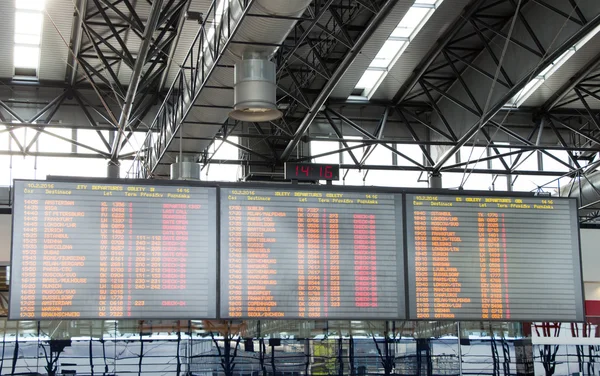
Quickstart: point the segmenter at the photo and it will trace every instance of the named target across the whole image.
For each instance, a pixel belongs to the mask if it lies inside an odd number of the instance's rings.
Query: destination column
[[[86,286],[88,276],[82,275],[77,270],[85,266],[86,256],[80,254],[75,246],[69,241],[70,236],[65,232],[66,228],[77,232],[78,222],[82,224],[87,213],[77,210],[76,201],[71,199],[46,199],[44,209],[44,222],[53,226],[58,232],[50,232],[44,233],[43,250],[46,261],[41,274],[43,283],[41,316],[49,318],[60,317],[69,317],[76,318],[81,316],[81,312],[72,310],[73,300],[79,286]],[[65,191],[57,190],[57,196],[71,195],[73,191]]]
[[[248,317],[283,317],[284,313],[275,310],[277,303],[269,287],[277,284],[277,280],[270,277],[277,275],[277,270],[272,265],[278,263],[275,258],[270,257],[270,251],[267,247],[275,242],[275,225],[273,217],[286,213],[265,211],[265,206],[245,206],[247,219],[246,223],[247,259],[247,272],[248,279],[247,292],[247,311]]]

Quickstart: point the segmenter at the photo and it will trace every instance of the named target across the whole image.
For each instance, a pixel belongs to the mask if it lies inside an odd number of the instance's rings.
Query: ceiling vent
[[[235,65],[234,82],[234,111],[230,112],[230,117],[237,120],[249,122],[263,122],[276,120],[282,116],[282,112],[277,109],[276,100],[276,71],[275,64],[259,53],[253,52],[251,53],[245,53],[242,60]]]

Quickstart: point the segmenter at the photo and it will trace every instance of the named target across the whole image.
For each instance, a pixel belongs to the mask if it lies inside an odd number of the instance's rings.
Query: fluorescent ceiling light
[[[43,16],[41,12],[37,12],[25,11],[18,10],[15,14],[15,34],[41,35],[42,28]]]
[[[43,11],[45,6],[45,0],[16,0],[15,5],[16,9],[26,10]]]
[[[548,79],[580,49],[600,31],[600,26],[598,26],[580,40],[542,71],[538,76],[534,78],[510,100],[507,104],[508,107],[518,108]]]
[[[35,47],[16,45],[14,51],[14,66],[17,68],[32,68],[36,69],[38,67],[39,63],[40,50],[39,47]]]
[[[393,31],[371,63],[355,87],[354,92],[361,91],[358,96],[370,99],[388,73],[411,42],[442,2],[444,0],[416,0]]]
[[[14,54],[14,61],[15,75],[19,76],[36,77],[38,73],[40,54],[40,48],[43,25],[43,11],[45,4],[45,0],[16,0],[15,5],[16,9],[15,13]]]

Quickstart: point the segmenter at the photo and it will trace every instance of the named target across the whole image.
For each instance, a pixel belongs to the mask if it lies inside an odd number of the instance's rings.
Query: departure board
[[[164,185],[15,181],[12,259],[9,318],[14,319],[85,319],[152,318],[157,319],[216,318],[216,210],[217,197],[216,188]]]
[[[582,321],[584,317],[578,232],[575,200],[537,197],[509,197],[430,195],[408,194],[406,199],[410,317],[414,319],[488,320],[515,321]]]
[[[402,225],[402,194],[320,190],[278,187],[257,189],[221,188],[220,297],[220,318],[324,319],[344,318],[349,319],[406,318],[405,307]]]

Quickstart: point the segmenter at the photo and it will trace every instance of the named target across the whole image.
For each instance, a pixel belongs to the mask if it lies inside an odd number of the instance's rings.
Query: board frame
[[[89,178],[67,177],[48,176],[46,180],[22,179],[14,179],[13,184],[14,188],[14,182],[59,183],[79,183],[102,184],[159,186],[186,187],[211,188],[215,189],[216,206],[217,216],[219,210],[218,195],[220,190],[217,184],[204,182],[192,182],[177,180],[120,179],[104,178]],[[15,273],[10,272],[8,302],[9,306],[7,319],[10,321],[50,321],[73,320],[177,320],[211,320],[218,319],[219,315],[218,306],[215,306],[215,315],[210,317],[192,316],[182,316],[177,318],[153,317],[114,317],[110,316],[102,317],[93,317],[83,316],[75,318],[42,318],[36,317],[27,319],[11,317],[11,304],[13,280]],[[218,274],[218,259],[220,251],[218,234],[219,232],[219,225],[217,221],[216,227],[217,231],[215,254],[217,283],[215,284],[216,290],[215,296],[218,304],[219,297],[218,282],[219,275]],[[11,231],[11,265],[14,255],[14,239],[15,233],[14,228],[14,210],[12,210],[12,225],[13,231]],[[15,204],[16,189],[12,189],[12,203]]]
[[[294,190],[294,189],[301,190],[319,192],[337,192],[360,193],[382,193],[398,195],[401,201],[402,205],[398,214],[401,218],[402,234],[403,238],[397,241],[397,253],[402,260],[403,267],[399,272],[404,284],[404,289],[398,291],[398,295],[404,298],[404,317],[383,317],[379,318],[339,317],[295,318],[264,318],[264,320],[274,321],[297,320],[307,321],[340,320],[369,320],[373,321],[382,320],[409,320],[408,315],[409,312],[406,279],[406,271],[407,269],[404,244],[405,240],[406,226],[404,212],[405,209],[404,202],[406,196],[404,192],[395,188],[383,189],[379,187],[368,187],[337,185],[323,185],[290,183],[286,184],[276,183],[272,184],[258,183],[250,182],[252,183],[225,183],[219,184],[219,188],[234,189],[266,189],[275,190],[279,189]],[[222,318],[226,320],[255,320],[260,318],[243,316],[234,318]],[[221,212],[221,206],[224,201],[219,201],[219,212]],[[220,285],[221,279],[219,273],[219,291],[222,290]],[[258,206],[261,201],[257,201]],[[221,299],[219,295],[219,304]]]
[[[402,214],[403,240],[400,251],[404,256],[404,268],[405,284],[404,289],[406,318],[389,318],[388,320],[433,321],[447,322],[466,321],[459,318],[447,319],[423,319],[411,318],[409,310],[408,273],[408,252],[406,198],[408,194],[467,196],[508,197],[512,198],[527,197],[543,197],[530,192],[512,192],[490,191],[436,189],[422,188],[336,185],[320,185],[304,183],[227,182],[205,181],[132,179],[97,178],[53,176],[48,176],[46,180],[24,179],[17,179],[13,181],[28,182],[58,182],[81,183],[146,185],[188,187],[199,187],[216,188],[216,208],[216,278],[216,317],[178,317],[182,320],[221,319],[220,307],[221,291],[220,261],[221,253],[220,234],[221,188],[256,189],[294,189],[330,192],[341,191],[356,192],[389,193],[402,195]],[[571,197],[559,197],[549,196],[553,200],[569,200],[574,202],[575,209],[571,219],[577,232],[576,238],[578,246],[580,282],[581,286],[581,298],[583,318],[579,320],[563,321],[561,322],[583,322],[585,318],[585,291],[584,287],[580,229],[577,213],[578,199]],[[275,318],[268,318],[267,320],[298,320],[303,321],[326,320],[345,320],[338,318],[305,318],[297,319]],[[141,318],[127,317],[119,317],[87,318],[81,317],[76,320],[107,320],[114,319],[141,320]],[[485,322],[522,322],[525,320],[503,319],[486,319]],[[14,230],[11,235],[11,261],[14,253]],[[387,320],[382,318],[372,319],[364,319],[360,317],[350,317],[351,320]],[[60,318],[43,318],[44,321],[65,320]],[[14,272],[11,273],[9,284],[11,289]],[[173,318],[143,318],[143,320],[168,319]],[[11,198],[14,206],[15,189],[13,189]],[[535,322],[540,320],[533,318],[525,321]],[[14,321],[21,319],[9,317],[8,320]],[[14,229],[14,213],[12,223]],[[9,291],[9,307],[11,295]],[[32,320],[41,320],[36,317]]]
[[[458,197],[463,196],[481,197],[532,198],[546,199],[568,201],[575,204],[569,207],[575,209],[571,211],[570,222],[576,221],[570,227],[576,229],[577,252],[579,260],[580,289],[581,295],[581,306],[582,318],[567,321],[553,320],[542,320],[534,318],[528,319],[495,319],[491,318],[483,320],[467,319],[462,319],[458,317],[452,319],[442,318],[420,318],[410,317],[410,310],[407,316],[409,321],[429,321],[452,322],[460,321],[463,322],[471,321],[492,322],[538,322],[542,321],[565,322],[571,322],[576,323],[585,322],[586,313],[585,308],[585,292],[583,274],[580,227],[578,224],[578,217],[577,208],[579,207],[577,198],[569,197],[542,196],[526,192],[515,192],[521,194],[512,194],[508,195],[497,192],[499,194],[490,194],[493,192],[481,191],[458,191],[439,189],[420,191],[417,193],[411,189],[406,189],[404,193],[405,200],[407,200],[409,195],[417,195],[421,194],[428,195],[437,195]],[[409,290],[409,286],[406,284],[407,293],[407,297],[410,301]],[[408,244],[406,244],[405,253],[408,258]],[[405,235],[408,231],[406,221],[405,222]],[[406,269],[407,277],[408,279],[408,269]],[[409,215],[406,213],[405,219]]]

